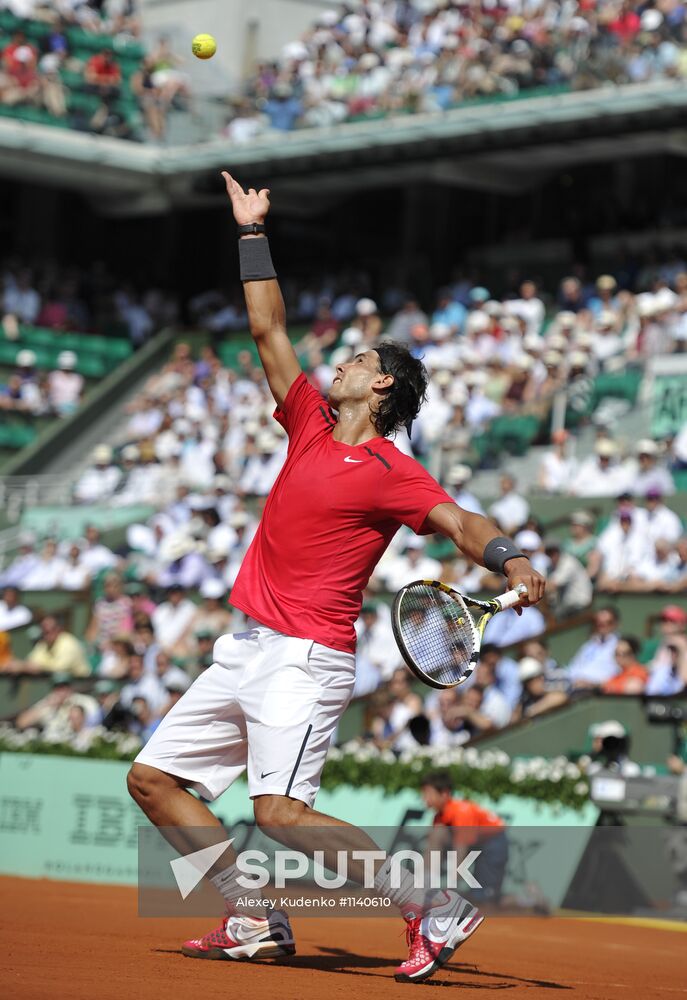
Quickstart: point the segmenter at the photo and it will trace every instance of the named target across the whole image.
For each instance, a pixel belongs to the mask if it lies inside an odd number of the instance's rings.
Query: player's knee
[[[254,798],[254,813],[257,825],[263,829],[275,828],[296,825],[300,822],[302,815],[306,808],[305,804],[301,801],[278,795],[267,795]]]
[[[140,763],[134,763],[127,774],[127,787],[130,795],[144,811],[156,798],[162,792],[165,775],[156,769]]]

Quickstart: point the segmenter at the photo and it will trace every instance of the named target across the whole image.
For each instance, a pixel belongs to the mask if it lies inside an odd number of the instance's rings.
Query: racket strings
[[[407,589],[403,595],[398,611],[399,625],[405,647],[418,668],[428,677],[443,685],[455,685],[470,668],[474,651],[478,644],[474,622],[467,608],[453,597],[434,587],[418,584]]]

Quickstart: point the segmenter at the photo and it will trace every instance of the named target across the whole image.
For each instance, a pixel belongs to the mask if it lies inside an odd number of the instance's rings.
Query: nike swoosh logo
[[[498,546],[497,548],[496,546],[496,551],[507,551],[506,547],[504,547]]]
[[[364,460],[356,460],[349,456],[348,456],[344,458],[344,462],[348,463],[352,463],[359,464]]]
[[[267,777],[276,773],[278,773],[279,772],[275,770],[275,771],[264,773],[266,772],[261,773],[261,779],[265,779]]]

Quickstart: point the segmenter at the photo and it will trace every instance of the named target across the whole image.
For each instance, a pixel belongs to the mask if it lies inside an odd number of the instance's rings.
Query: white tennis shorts
[[[355,673],[355,657],[310,640],[288,637],[249,619],[247,631],[221,636],[214,645],[214,663],[204,671],[165,717],[135,760],[184,779],[206,799],[216,800],[247,768],[249,795],[277,794],[299,799],[312,806],[318,790],[322,770],[333,733],[352,695]]]

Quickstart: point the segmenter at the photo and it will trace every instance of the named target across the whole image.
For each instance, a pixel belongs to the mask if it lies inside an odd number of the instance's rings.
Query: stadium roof
[[[441,113],[411,115],[266,136],[246,146],[233,146],[221,137],[201,144],[167,147],[134,143],[0,118],[0,176],[82,190],[106,215],[164,212],[175,206],[211,204],[223,193],[216,173],[229,168],[256,185],[281,179],[275,207],[295,209],[294,196],[307,192],[309,200],[300,202],[298,211],[318,211],[318,200],[346,191],[415,180],[513,192],[524,190],[537,183],[549,170],[581,162],[669,152],[687,156],[687,131],[684,127],[687,89],[682,82],[660,81],[645,85],[609,86],[588,91],[526,98],[495,104],[482,104]]]

